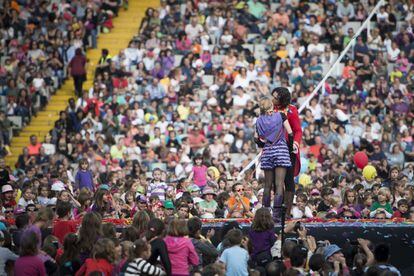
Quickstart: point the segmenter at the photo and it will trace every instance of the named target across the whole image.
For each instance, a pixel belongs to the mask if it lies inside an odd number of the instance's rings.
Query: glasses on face
[[[5,214],[9,213],[13,213],[13,210],[5,210],[4,212]]]
[[[242,188],[240,189],[235,190],[238,192],[243,191],[245,190]]]

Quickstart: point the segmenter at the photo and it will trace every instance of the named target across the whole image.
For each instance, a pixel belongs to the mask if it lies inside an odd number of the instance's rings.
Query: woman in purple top
[[[33,232],[29,232],[29,234],[22,237],[20,251],[20,257],[16,261],[14,267],[14,275],[25,275],[42,276],[47,275],[46,272],[45,266],[42,260],[38,255],[39,254],[39,250],[37,245],[39,241],[37,235]]]
[[[264,170],[265,178],[263,200],[263,206],[270,209],[271,194],[271,190],[274,190],[275,194],[273,206],[273,218],[275,221],[280,221],[280,212],[283,200],[283,188],[286,171],[291,165],[290,153],[293,153],[293,137],[292,130],[286,117],[283,113],[275,112],[271,98],[265,97],[260,100],[259,106],[261,113],[256,122],[256,132],[255,137],[258,145],[263,148],[260,160],[262,170]],[[287,143],[285,133],[285,128],[288,133],[289,143]]]
[[[259,208],[256,212],[249,235],[249,240],[252,250],[251,255],[251,259],[257,266],[261,266],[265,267],[272,259],[271,253],[271,249],[276,240],[276,236],[274,232],[274,224],[269,209],[265,208]]]

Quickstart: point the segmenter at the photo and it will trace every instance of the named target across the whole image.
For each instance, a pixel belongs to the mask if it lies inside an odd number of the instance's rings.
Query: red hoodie
[[[112,264],[110,264],[107,260],[103,259],[98,259],[88,258],[82,266],[76,273],[75,275],[78,276],[84,276],[88,275],[93,272],[98,271],[104,273],[105,276],[111,276],[112,274],[113,268],[114,268]]]

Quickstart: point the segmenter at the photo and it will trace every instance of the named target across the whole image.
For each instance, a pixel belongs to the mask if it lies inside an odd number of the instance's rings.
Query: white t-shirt
[[[235,107],[244,107],[248,104],[247,103],[251,98],[249,94],[244,93],[242,96],[236,95],[233,98],[233,103]]]
[[[320,43],[316,44],[310,43],[312,44],[309,44],[307,48],[308,52],[312,54],[312,52],[317,51],[315,52],[323,53],[325,48],[325,46],[324,45]]]
[[[203,30],[203,27],[199,24],[197,24],[194,28],[191,24],[187,24],[185,28],[185,31],[188,37],[191,41],[194,41],[200,34]]]

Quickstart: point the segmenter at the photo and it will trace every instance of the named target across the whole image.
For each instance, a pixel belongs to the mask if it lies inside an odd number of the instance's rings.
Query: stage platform
[[[403,272],[403,275],[414,275],[414,258],[414,222],[404,222],[388,221],[384,222],[376,221],[356,221],[318,221],[316,222],[302,221],[302,225],[304,225],[308,231],[308,234],[313,236],[318,240],[328,240],[336,244],[341,247],[345,246],[348,242],[354,242],[359,238],[367,239],[375,243],[388,243],[391,247],[391,263]],[[207,233],[208,229],[214,228],[216,232],[212,242],[216,243],[220,241],[220,230],[225,221],[219,222],[207,222],[203,223],[203,233]],[[251,223],[247,221],[241,221],[240,225],[245,233],[249,231]],[[276,234],[280,232],[280,225],[276,225],[275,230]]]

